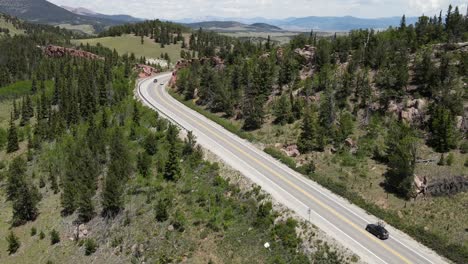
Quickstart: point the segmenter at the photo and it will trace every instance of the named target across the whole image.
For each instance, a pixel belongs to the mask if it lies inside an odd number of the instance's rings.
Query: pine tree
[[[25,167],[27,166],[25,160],[19,157],[15,158],[15,160],[14,158],[9,167],[8,174],[6,189],[7,195],[7,200],[12,201],[17,197],[19,196],[19,192],[21,187],[23,178],[27,168]]]
[[[32,79],[31,91],[34,95],[37,91],[37,80],[35,76],[33,76]]]
[[[166,161],[164,173],[163,175],[166,180],[171,181],[176,181],[179,179],[180,175],[180,163],[179,159],[180,159],[178,151],[174,145],[171,145],[167,162]]]
[[[455,124],[455,119],[450,110],[440,105],[438,105],[433,108],[431,112],[430,124],[430,128],[431,134],[429,142],[432,147],[438,152],[445,153],[452,149],[456,148],[458,141],[458,135],[457,130]]]
[[[19,116],[20,116],[20,112],[17,105],[16,99],[14,99],[13,102],[13,117],[14,121],[18,120]]]
[[[134,102],[133,109],[133,115],[132,119],[134,124],[138,126],[140,126],[140,112],[138,107],[138,103],[136,102]]]
[[[8,130],[7,136],[8,140],[7,147],[7,153],[9,153],[16,152],[18,149],[19,151],[18,137],[15,124],[14,125],[13,118],[13,113],[10,122],[10,127]]]
[[[94,195],[95,191],[87,188],[83,188],[80,192],[80,196],[78,202],[77,201],[78,211],[78,218],[80,222],[85,222],[85,223],[89,221],[93,218],[95,214],[95,210],[92,198]]]
[[[292,108],[290,100],[288,96],[284,95],[282,95],[276,102],[274,110],[274,114],[276,118],[275,123],[282,125],[284,125],[288,123],[292,123],[294,120],[292,113]]]
[[[336,117],[335,112],[335,103],[332,89],[330,87],[326,89],[324,94],[321,98],[319,112],[319,118],[321,127],[328,131],[332,131],[332,128],[335,122]]]
[[[412,186],[414,179],[414,173],[416,164],[417,152],[417,138],[415,138],[413,130],[408,126],[404,124],[397,124],[392,126],[387,140],[388,150],[388,164],[389,168],[385,176],[385,182],[389,189],[394,191],[407,198],[409,198],[411,194]]]
[[[17,237],[12,230],[6,238],[8,245],[8,250],[9,255],[11,255],[17,252],[17,251],[20,247],[21,244],[18,237]]]
[[[104,187],[102,194],[102,204],[103,210],[102,215],[108,217],[113,217],[119,213],[123,207],[123,190],[126,182],[130,176],[132,169],[130,162],[130,153],[123,139],[122,133],[119,128],[112,135],[110,146],[110,162],[107,175],[105,180]]]
[[[56,244],[60,242],[60,235],[54,228],[50,233],[51,245],[52,245]]]
[[[39,203],[40,197],[39,192],[35,186],[27,183],[23,176],[22,182],[18,191],[18,194],[13,201],[13,215],[12,222],[13,226],[18,226],[23,224],[29,221],[34,221],[37,217],[39,213],[38,211],[37,204]]]
[[[336,142],[337,144],[341,144],[353,133],[354,127],[354,122],[352,114],[348,112],[343,112],[342,114],[341,112],[339,123],[338,130],[336,134]]]
[[[307,107],[305,111],[303,119],[301,128],[302,130],[298,140],[298,147],[301,152],[307,152],[317,150],[321,151],[323,147],[323,143],[322,136],[320,132],[320,128],[317,115],[317,111],[313,105]]]
[[[146,152],[142,152],[138,154],[137,159],[137,167],[138,173],[145,177],[149,176],[149,175],[151,171],[151,156],[146,153]]]
[[[12,162],[8,171],[7,188],[7,198],[12,201],[13,207],[13,217],[12,222],[13,226],[21,225],[28,221],[32,221],[36,219],[38,212],[37,205],[40,199],[39,193],[36,187],[27,182],[25,175],[26,171],[26,161],[20,157],[16,157]]]

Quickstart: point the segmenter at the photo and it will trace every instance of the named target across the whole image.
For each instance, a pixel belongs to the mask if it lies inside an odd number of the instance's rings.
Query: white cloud
[[[128,14],[139,17],[148,18],[179,19],[207,16],[230,17],[255,17],[278,18],[306,16],[340,16],[349,15],[361,17],[376,17],[399,16],[403,14],[410,16],[416,16],[424,13],[430,15],[437,13],[442,9],[446,9],[450,3],[461,6],[461,11],[466,10],[466,0],[340,0],[241,0],[111,0],[48,0],[59,5],[66,5],[76,7],[84,7],[100,13],[111,14]]]

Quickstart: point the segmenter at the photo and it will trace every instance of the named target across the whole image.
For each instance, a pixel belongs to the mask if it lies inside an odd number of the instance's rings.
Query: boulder
[[[387,106],[387,111],[391,113],[398,113],[400,109],[400,108],[396,103],[396,102],[392,100],[391,102],[390,100],[388,107]]]
[[[282,61],[284,57],[284,49],[282,48],[278,48],[277,52],[276,53],[276,57],[278,61]]]
[[[408,122],[409,123],[414,123],[417,119],[418,121],[420,116],[420,111],[417,109],[413,107],[400,112],[400,115],[401,119]]]
[[[462,129],[464,120],[463,116],[456,116],[456,125],[457,129]]]
[[[156,68],[143,64],[136,64],[134,68],[135,71],[139,72],[139,76],[140,78],[144,78],[152,76],[154,74],[159,72]]]
[[[295,157],[300,156],[300,151],[299,153],[298,146],[294,144],[292,145],[290,145],[283,149],[282,149],[285,154],[290,157]]]
[[[315,54],[316,50],[315,47],[309,45],[305,45],[305,47],[301,49],[302,48],[298,48],[294,50],[294,53],[304,58],[306,63],[308,64],[312,64],[314,62]]]
[[[356,146],[356,144],[352,138],[347,138],[345,141],[346,146],[350,147],[351,148],[357,147]]]

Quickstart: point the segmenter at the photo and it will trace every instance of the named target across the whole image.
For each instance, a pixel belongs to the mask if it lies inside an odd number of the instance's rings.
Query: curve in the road
[[[149,105],[184,128],[193,130],[195,134],[202,134],[207,137],[206,142],[210,145],[215,145],[225,152],[234,155],[241,163],[265,178],[269,182],[276,185],[275,188],[280,189],[307,209],[314,206],[313,212],[323,221],[337,230],[358,246],[366,251],[366,255],[378,262],[385,263],[444,263],[444,260],[425,248],[410,246],[406,245],[401,239],[408,240],[404,235],[398,239],[394,238],[399,232],[392,233],[391,240],[383,242],[365,231],[362,225],[371,221],[365,215],[344,205],[342,200],[324,190],[311,181],[306,180],[295,172],[276,161],[272,162],[272,158],[236,136],[213,124],[209,120],[187,108],[182,104],[171,97],[165,91],[165,86],[157,85],[158,89],[151,89],[153,78],[138,83],[138,93],[145,103]],[[171,76],[169,74],[157,77],[162,80]],[[407,250],[402,250],[397,244],[402,246]],[[270,178],[266,176],[261,174],[268,174]],[[314,196],[310,190],[315,191]],[[312,189],[306,190],[306,186]],[[297,212],[297,207],[293,208]]]

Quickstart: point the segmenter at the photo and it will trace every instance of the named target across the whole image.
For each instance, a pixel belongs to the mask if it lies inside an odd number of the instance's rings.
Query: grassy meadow
[[[76,45],[80,45],[81,44],[85,45],[88,43],[93,46],[99,43],[104,46],[112,49],[116,49],[119,54],[134,53],[136,57],[156,58],[160,58],[161,53],[168,53],[172,63],[180,59],[180,53],[182,49],[181,44],[176,44],[166,45],[163,49],[159,43],[155,43],[151,38],[145,37],[143,45],[141,43],[141,38],[133,35],[124,35],[122,36],[114,37],[110,37],[87,39],[73,40],[72,43]]]

